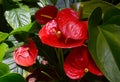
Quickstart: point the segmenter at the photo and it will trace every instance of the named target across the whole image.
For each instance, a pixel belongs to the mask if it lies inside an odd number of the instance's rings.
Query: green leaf
[[[88,18],[92,12],[96,7],[101,7],[104,13],[107,9],[108,9],[112,7],[113,7],[115,6],[107,2],[100,0],[96,0],[92,1],[82,2],[83,6],[84,4],[83,9],[83,18]]]
[[[31,16],[34,15],[35,15],[35,13],[40,9],[36,7],[32,7],[34,8],[30,8],[30,12]]]
[[[4,43],[0,44],[0,63],[2,61],[7,49],[8,49],[8,45]]]
[[[100,33],[99,34],[97,38],[97,40],[96,49],[98,58],[101,63],[101,64],[104,68],[103,69],[105,70],[102,70],[106,77],[112,82],[119,82],[120,80],[119,75],[120,77],[120,66],[119,61],[120,57],[119,53],[120,54],[119,48],[120,50],[120,41],[119,43],[120,37],[120,26],[114,25],[105,25],[107,26],[102,26],[100,29],[100,27],[98,28]]]
[[[5,64],[0,62],[0,77],[5,75],[9,73],[10,71],[8,65]]]
[[[9,34],[8,33],[0,32],[0,42],[4,41],[8,36]]]
[[[94,27],[95,27],[100,24],[100,23],[102,20],[101,16],[102,18],[102,9],[99,7],[97,7],[92,13],[89,19],[89,22],[88,22],[91,27],[95,29]]]
[[[88,41],[88,48],[89,48],[90,52],[94,60],[95,60],[96,63],[97,63],[97,65],[99,65],[100,68],[102,68],[102,65],[100,65],[101,64],[100,61],[98,60],[98,58],[96,54],[98,53],[96,51],[95,49],[96,49],[96,43],[97,43],[97,40],[96,37],[98,36],[99,33],[99,30],[97,29],[97,27],[102,19],[101,19],[101,16],[102,16],[102,11],[101,8],[98,7],[98,8],[95,9],[90,16],[89,20],[88,20],[88,25],[89,27],[88,27],[88,32],[89,32],[89,41]],[[100,66],[101,66],[101,67]]]
[[[7,11],[5,11],[5,14],[4,14],[7,21],[13,29],[15,29],[23,26],[31,23],[31,19],[30,10],[27,6],[22,6],[24,7],[14,9]]]
[[[120,54],[119,56],[120,52],[120,26],[119,26],[115,24],[104,25],[100,25],[99,26],[98,21],[101,20],[100,16],[102,15],[102,14],[99,8],[96,8],[91,15],[89,19],[89,42],[88,44],[89,50],[93,58],[100,69],[106,77],[110,82],[120,82],[120,77],[119,79],[120,73],[120,62],[119,64]],[[99,17],[95,17],[99,14],[100,15]]]
[[[2,77],[0,77],[0,82],[25,82],[25,79],[20,75],[16,73],[11,73],[9,74],[8,74]]]
[[[2,0],[0,0],[0,4],[2,4]]]
[[[103,21],[106,22],[111,18],[114,16],[119,15],[120,15],[120,9],[113,7],[115,8],[111,8],[106,11],[104,15]],[[113,21],[114,23],[114,20]]]
[[[106,21],[104,21],[102,25],[113,24],[120,25],[120,14],[118,15],[116,15],[111,17]]]
[[[119,2],[116,6],[116,7],[120,9],[120,4]]]
[[[49,4],[47,0],[40,0],[37,4],[41,7],[43,7]]]
[[[12,35],[17,34],[24,32],[29,32],[30,31],[32,27],[35,22],[34,22],[32,23],[31,23],[27,25],[17,28],[14,30],[10,32],[10,35],[14,34]]]

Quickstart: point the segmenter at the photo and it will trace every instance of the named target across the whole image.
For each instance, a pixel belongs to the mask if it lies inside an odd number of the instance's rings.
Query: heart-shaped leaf
[[[91,54],[94,59],[99,67],[103,73],[107,78],[109,81],[114,82],[119,82],[120,80],[119,75],[120,77],[120,66],[119,61],[120,57],[119,52],[120,54],[119,48],[120,50],[120,26],[116,25],[117,24],[112,24],[102,25],[100,26],[101,21],[98,20],[101,20],[101,16],[102,16],[101,10],[100,8],[96,8],[91,15],[89,19],[89,41],[88,46]],[[97,22],[99,21],[99,23],[95,23]],[[97,16],[100,15],[99,17]]]
[[[28,7],[29,6],[23,6],[20,8],[18,8],[7,11],[5,11],[5,17],[7,21],[13,29],[15,29],[23,26],[31,23],[31,19],[30,10]]]

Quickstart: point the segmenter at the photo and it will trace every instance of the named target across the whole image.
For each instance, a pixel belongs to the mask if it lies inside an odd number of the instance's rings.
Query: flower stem
[[[67,6],[66,0],[63,0],[65,5],[66,8]]]
[[[54,80],[54,78],[52,77],[47,73],[43,71],[40,72],[47,76],[51,79]]]
[[[60,68],[60,73],[63,77],[64,72],[63,69],[64,57],[62,49],[58,48],[60,49],[55,49],[58,60]]]

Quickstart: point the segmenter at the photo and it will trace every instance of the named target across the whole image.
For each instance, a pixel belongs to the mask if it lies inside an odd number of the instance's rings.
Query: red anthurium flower
[[[87,32],[88,26],[87,25],[87,21],[83,21],[79,20],[79,14],[75,11],[71,10],[73,9],[67,8],[62,10],[58,13],[57,18],[57,20],[59,28],[63,34],[63,36],[64,34],[66,38],[77,39],[77,40],[82,39],[88,38],[87,37]]]
[[[47,6],[46,6],[38,10],[35,14],[36,19],[38,23],[43,24],[45,24],[56,17],[58,11],[56,7],[54,6],[49,5]]]
[[[16,49],[13,54],[15,55],[13,56],[15,61],[18,65],[25,66],[30,66],[34,64],[38,54],[38,51],[35,44],[31,38],[29,42],[29,43],[22,46]]]
[[[72,79],[79,79],[83,77],[85,73],[89,71],[90,72],[96,75],[101,76],[102,76],[102,74],[100,70],[98,68],[90,55],[90,54],[87,47],[86,46],[82,46],[80,47],[74,48],[70,53],[65,60],[64,65],[64,69],[67,76]]]
[[[67,8],[68,9],[63,9],[63,10],[59,12],[57,18],[56,18],[53,20],[44,25],[40,31],[39,32],[39,36],[42,42],[46,44],[54,47],[63,48],[70,48],[83,45],[85,40],[87,37],[88,26],[88,22],[86,21],[79,21],[78,18],[78,13],[71,9]],[[67,13],[65,14],[60,14],[62,13]],[[67,15],[68,13],[68,17]],[[63,21],[65,22],[62,22]]]

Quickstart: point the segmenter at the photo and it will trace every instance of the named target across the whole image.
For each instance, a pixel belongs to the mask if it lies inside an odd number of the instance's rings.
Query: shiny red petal
[[[74,80],[82,78],[84,75],[84,69],[82,69],[80,70],[75,68],[69,64],[65,63],[64,66],[64,70],[67,76],[71,79],[76,79]]]
[[[85,67],[86,69],[89,64],[88,59],[88,55],[89,53],[87,47],[83,46],[75,48],[74,48],[66,58],[64,64],[64,68],[66,75],[72,79],[78,79],[82,78],[84,74],[85,69]]]
[[[13,57],[15,61],[18,65],[25,66],[30,66],[34,64],[38,54],[38,51],[35,44],[31,39],[29,43],[29,44],[24,45],[16,49],[13,54],[15,55]]]
[[[93,60],[91,56],[89,58],[89,64],[88,68],[91,73],[97,75],[98,76],[102,76],[103,74],[102,73],[97,66]]]
[[[50,21],[56,17],[58,11],[56,7],[54,6],[49,5],[47,6],[46,6],[38,10],[35,14],[36,19],[38,23],[43,24],[45,24]]]
[[[62,32],[63,34],[66,38],[77,39],[85,39],[87,36],[88,25],[87,21],[83,22],[85,21],[79,21],[79,17],[77,12],[69,8],[67,8],[62,10],[58,13],[57,17],[57,21],[59,26],[59,28]]]
[[[65,36],[64,37],[62,33],[60,34],[60,38],[58,37],[57,36],[55,32],[52,30],[56,29],[59,30],[56,20],[53,20],[44,25],[40,31],[39,32],[39,36],[42,42],[43,43],[53,47],[62,48],[70,48],[80,46],[84,44],[84,40],[78,40],[66,39]]]

